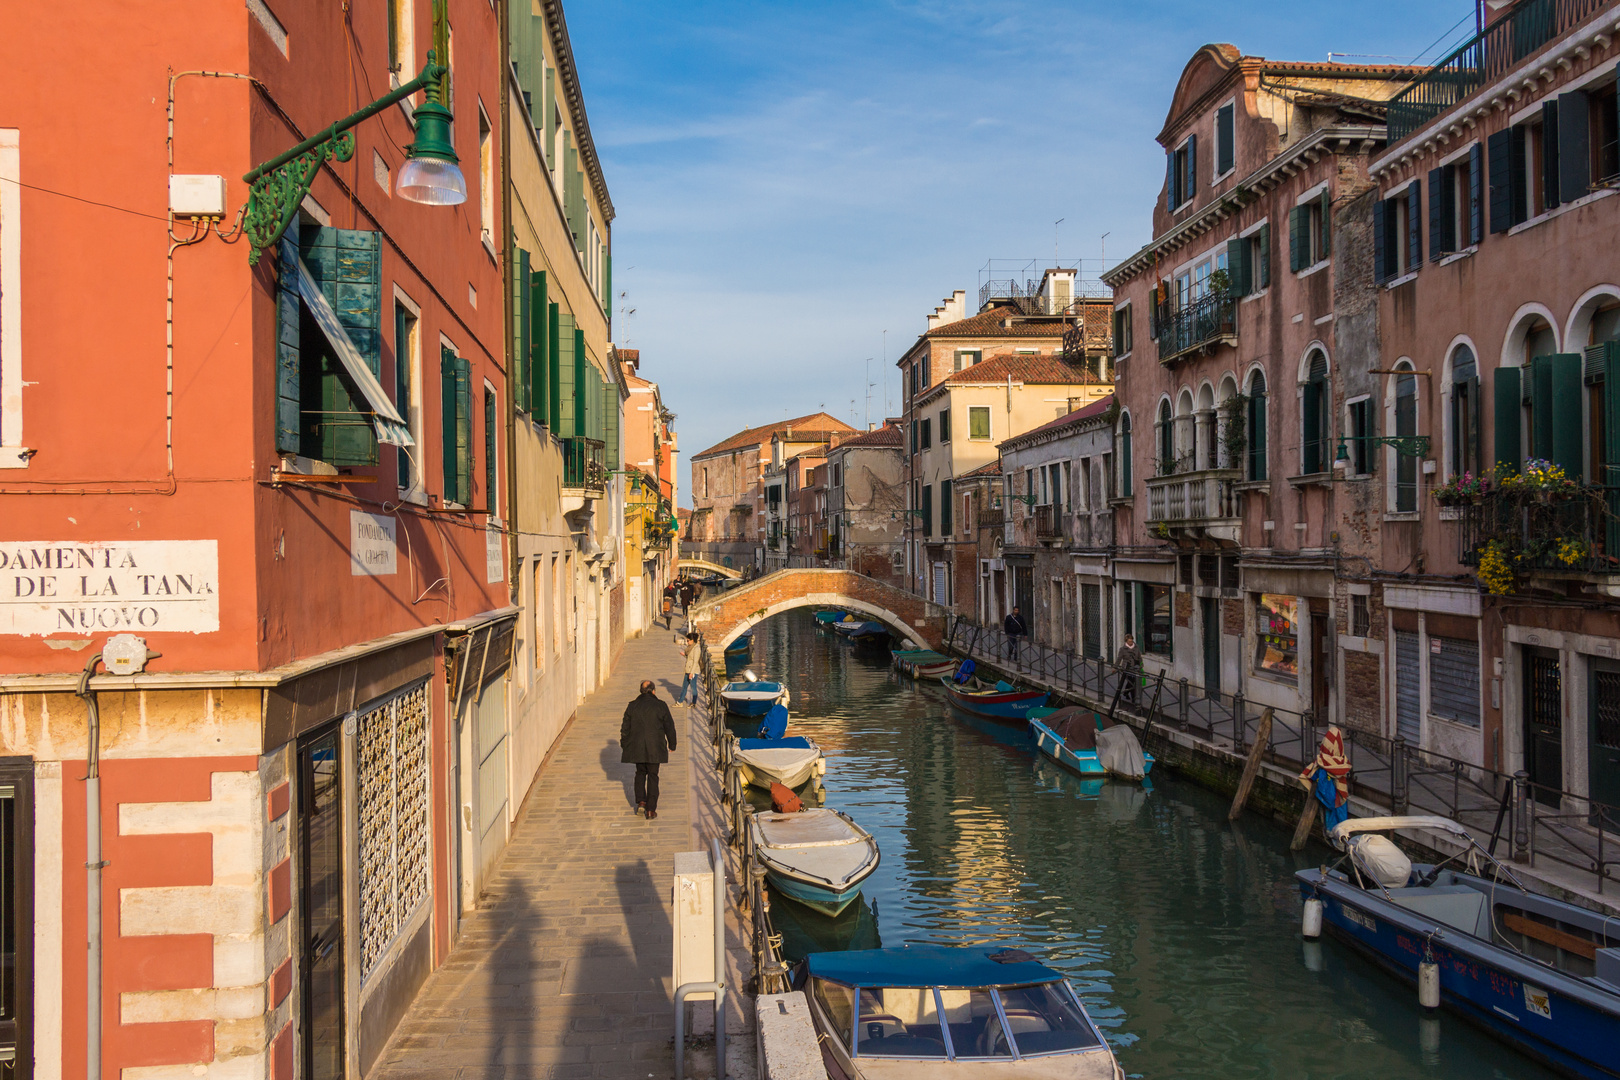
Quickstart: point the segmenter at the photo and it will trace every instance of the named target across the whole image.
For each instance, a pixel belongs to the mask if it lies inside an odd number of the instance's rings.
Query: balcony
[[[1043,543],[1061,543],[1067,541],[1069,515],[1058,513],[1052,504],[1034,507],[1034,529],[1036,541]]]
[[[1522,0],[1510,11],[1417,78],[1389,102],[1387,120],[1389,142],[1391,146],[1503,76],[1548,43],[1560,37],[1611,4],[1614,0]]]
[[[561,438],[564,458],[563,483],[563,496],[586,500],[596,499],[605,496],[608,476],[605,464],[605,445],[602,441],[581,437]],[[574,510],[584,507],[582,502]]]
[[[1167,364],[1196,352],[1208,352],[1221,345],[1236,346],[1237,338],[1233,298],[1222,294],[1210,294],[1175,311],[1161,307],[1157,320],[1157,336],[1160,363]]]
[[[1607,500],[1600,488],[1586,488],[1570,498],[1542,502],[1535,492],[1489,493],[1477,502],[1462,505],[1459,526],[1459,562],[1477,569],[1483,556],[1493,545],[1515,574],[1620,574],[1620,550],[1620,521],[1615,520],[1606,502],[1620,500],[1620,490],[1610,492]]]
[[[976,517],[977,526],[982,529],[1002,529],[1006,520],[1005,512],[1000,506],[992,509],[978,510]]]
[[[1235,488],[1242,472],[1233,468],[1182,473],[1150,478],[1145,481],[1148,498],[1148,522],[1161,532],[1169,530],[1200,530],[1202,534],[1236,543],[1240,540],[1242,510],[1241,495]]]

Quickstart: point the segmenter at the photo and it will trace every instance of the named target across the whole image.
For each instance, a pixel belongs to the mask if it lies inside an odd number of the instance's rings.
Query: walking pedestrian
[[[1008,658],[1016,662],[1018,658],[1019,646],[1019,638],[1027,633],[1027,627],[1021,615],[1018,607],[1014,606],[1004,620],[1003,628],[1008,640]]]
[[[1121,697],[1128,699],[1134,709],[1138,704],[1138,683],[1141,664],[1141,658],[1136,646],[1134,635],[1127,633],[1120,648],[1117,653],[1115,662],[1121,684]]]
[[[620,737],[621,763],[635,763],[634,794],[637,814],[644,813],[647,820],[656,819],[659,796],[659,767],[676,747],[677,737],[672,715],[666,704],[656,696],[654,682],[645,679],[640,685],[640,695],[627,706],[622,720]]]
[[[689,619],[689,609],[695,593],[695,587],[690,579],[682,578],[679,596],[682,607],[683,618]]]
[[[688,631],[683,649],[685,660],[683,683],[679,700],[683,704],[691,705],[696,703],[698,678],[701,672],[701,650],[696,632]],[[687,698],[689,689],[691,697]]]
[[[670,631],[673,609],[679,591],[676,582],[672,580],[664,589],[663,596],[662,611],[666,621],[666,631]]]

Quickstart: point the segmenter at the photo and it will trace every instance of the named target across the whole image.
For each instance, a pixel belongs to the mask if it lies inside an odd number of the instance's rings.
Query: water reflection
[[[883,945],[1007,943],[1030,949],[1069,976],[1131,1075],[1159,1078],[1491,1078],[1537,1080],[1553,1075],[1449,1015],[1424,1017],[1411,990],[1333,942],[1307,943],[1299,938],[1300,903],[1291,875],[1323,852],[1288,853],[1288,832],[1267,821],[1226,822],[1226,800],[1166,773],[1153,786],[1079,779],[1040,759],[1022,731],[951,712],[938,689],[898,678],[884,662],[817,631],[809,611],[780,615],[756,627],[751,666],[761,678],[782,679],[792,691],[790,733],[810,736],[827,754],[826,800],[877,836],[884,860],[864,889]],[[791,901],[778,899],[772,914],[806,923],[809,912],[787,914]],[[844,939],[839,928],[812,927],[802,937]]]

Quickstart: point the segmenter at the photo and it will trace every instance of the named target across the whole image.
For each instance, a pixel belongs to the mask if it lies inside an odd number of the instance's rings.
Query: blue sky
[[[1231,42],[1248,54],[1295,60],[1325,59],[1330,52],[1428,59],[1472,29],[1468,0],[1308,2],[1102,4],[974,0],[857,0],[647,3],[589,0],[565,8],[592,127],[617,213],[613,227],[616,342],[642,350],[643,375],[660,383],[665,401],[678,415],[684,505],[688,456],[745,427],[823,409],[859,427],[866,420],[865,359],[870,357],[873,421],[898,408],[894,358],[915,340],[933,306],[958,287],[975,303],[980,270],[989,259],[1052,260],[1056,220],[1058,258],[1094,276],[1105,232],[1109,266],[1145,243],[1164,168],[1155,138],[1186,60],[1207,41]]]

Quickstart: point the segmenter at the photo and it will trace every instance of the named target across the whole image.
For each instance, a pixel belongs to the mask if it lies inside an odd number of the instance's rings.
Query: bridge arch
[[[897,637],[919,642],[936,649],[944,643],[945,609],[879,580],[849,571],[820,569],[783,569],[700,601],[691,611],[693,625],[704,632],[712,649],[721,649],[759,623],[778,613],[802,607],[838,607],[862,614],[887,626]]]
[[[711,571],[734,580],[741,578],[741,571],[736,568],[719,564],[708,560],[687,557],[678,559],[676,563],[677,570],[684,569],[697,569]]]

